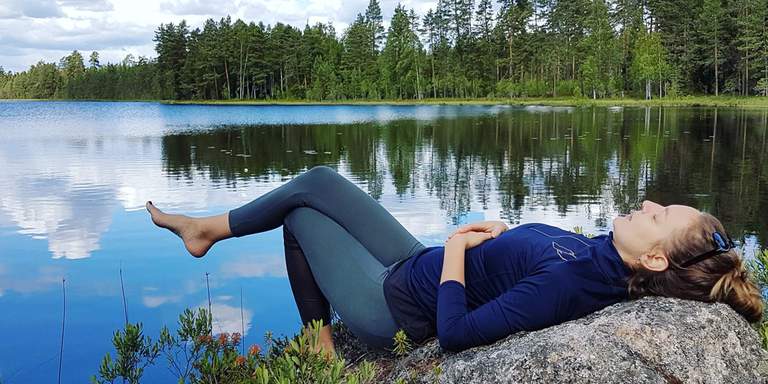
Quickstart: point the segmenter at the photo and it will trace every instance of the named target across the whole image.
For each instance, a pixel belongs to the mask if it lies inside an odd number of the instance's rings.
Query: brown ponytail
[[[750,322],[758,322],[763,316],[763,302],[759,289],[749,277],[740,255],[734,250],[716,255],[686,267],[680,266],[683,262],[714,248],[711,238],[714,232],[726,233],[719,220],[707,213],[703,213],[690,227],[672,234],[660,246],[669,260],[669,266],[665,271],[657,272],[639,268],[635,270],[628,283],[630,296],[634,298],[651,295],[674,297],[709,302],[717,301],[726,303]]]
[[[762,298],[758,289],[754,283],[750,280],[741,258],[738,258],[734,269],[722,275],[713,286],[710,293],[710,300],[716,301],[725,302],[746,318],[749,322],[756,322],[761,319],[763,308]]]

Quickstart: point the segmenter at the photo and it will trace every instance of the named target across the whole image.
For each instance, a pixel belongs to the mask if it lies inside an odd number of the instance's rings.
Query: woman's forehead
[[[701,214],[699,210],[689,206],[683,205],[671,205],[665,208],[668,212],[666,214],[667,218],[673,220],[677,220],[685,222],[694,218]]]
[[[686,205],[670,205],[666,207],[672,212],[673,211],[676,213],[680,212],[681,213],[699,213],[701,212],[697,209]]]

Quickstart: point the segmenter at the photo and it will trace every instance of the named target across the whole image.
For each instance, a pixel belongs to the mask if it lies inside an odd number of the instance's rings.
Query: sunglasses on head
[[[718,232],[714,232],[712,236],[713,243],[716,247],[716,249],[703,253],[688,260],[682,263],[680,267],[687,267],[694,264],[716,255],[727,252],[735,248],[735,244],[732,240],[727,234],[724,236]]]

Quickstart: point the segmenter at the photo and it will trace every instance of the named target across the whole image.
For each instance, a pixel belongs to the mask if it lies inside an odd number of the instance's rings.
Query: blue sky
[[[7,70],[22,71],[39,60],[56,61],[76,48],[87,57],[93,49],[99,51],[102,61],[120,61],[128,54],[154,56],[152,37],[155,29],[160,23],[175,22],[185,19],[193,26],[199,26],[206,18],[219,18],[228,14],[249,21],[263,21],[270,24],[279,21],[299,26],[309,23],[332,21],[340,34],[356,16],[366,8],[369,0],[220,0],[216,1],[190,0],[0,0],[0,65]],[[418,0],[400,0],[401,4],[422,14],[435,5],[436,1]],[[380,0],[386,23],[398,1],[394,0]]]

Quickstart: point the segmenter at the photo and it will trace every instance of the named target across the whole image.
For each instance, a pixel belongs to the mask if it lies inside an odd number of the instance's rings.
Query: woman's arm
[[[559,323],[570,313],[568,296],[574,293],[570,286],[568,276],[557,273],[556,277],[551,270],[538,272],[519,281],[512,288],[472,311],[468,309],[465,288],[465,271],[464,264],[465,250],[473,247],[492,237],[490,232],[469,232],[456,234],[446,242],[443,266],[437,300],[437,335],[442,347],[451,351],[459,351],[479,345],[490,343],[521,330],[533,330]]]
[[[532,331],[556,324],[569,319],[572,312],[570,306],[574,304],[572,297],[576,293],[569,283],[567,277],[545,271],[527,277],[519,281],[514,287],[471,311],[467,306],[465,287],[455,281],[448,281],[440,285],[438,293],[437,318],[437,334],[440,346],[449,351],[459,351],[480,345],[489,344],[521,330]]]
[[[463,286],[465,285],[464,262],[464,254],[467,249],[472,248],[493,237],[492,233],[488,232],[468,232],[455,235],[446,241],[442,272],[440,283],[452,280],[458,282]]]

